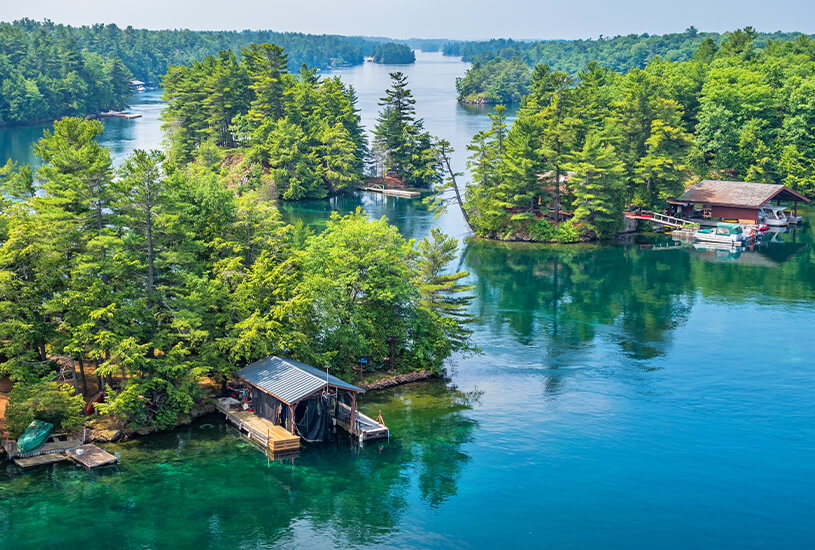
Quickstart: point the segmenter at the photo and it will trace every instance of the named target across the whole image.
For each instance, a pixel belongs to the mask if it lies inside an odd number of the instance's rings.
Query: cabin
[[[230,405],[227,398],[219,400],[218,409],[246,435],[274,453],[299,449],[300,440],[310,443],[318,443],[327,440],[330,433],[340,427],[360,441],[389,436],[388,429],[381,420],[376,421],[357,411],[357,396],[366,391],[317,368],[295,360],[270,355],[247,366],[236,373],[236,377],[247,389],[244,399],[245,407],[235,410],[236,401]]]
[[[783,185],[747,182],[704,180],[688,188],[682,196],[667,201],[672,215],[687,220],[726,220],[744,224],[758,224],[762,216],[760,212],[774,201],[780,206],[781,202],[794,203],[795,218],[799,201],[807,204],[810,200]]]

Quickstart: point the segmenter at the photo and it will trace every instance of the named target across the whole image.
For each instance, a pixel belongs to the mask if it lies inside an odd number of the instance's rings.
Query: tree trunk
[[[73,376],[72,379],[75,392],[75,394],[79,395],[79,389],[77,377],[77,372],[75,362],[73,358],[71,356],[70,361]]]
[[[80,368],[81,378],[83,390],[83,396],[87,396],[87,385],[85,373],[83,359],[82,361],[81,355],[78,360]]]
[[[154,282],[154,255],[152,229],[152,210],[150,206],[148,206],[147,213],[147,239],[148,273],[148,284],[147,288],[148,296],[148,307],[152,308],[153,304]]]
[[[469,215],[463,205],[463,201],[459,189],[454,173],[451,167],[449,158],[445,150],[442,149],[441,153],[446,167],[451,179],[459,207],[466,222],[471,231],[474,231]]]
[[[560,166],[556,166],[555,169],[556,176],[555,185],[555,217],[556,225],[559,225],[560,221],[559,215],[560,209],[560,191],[559,186]]]

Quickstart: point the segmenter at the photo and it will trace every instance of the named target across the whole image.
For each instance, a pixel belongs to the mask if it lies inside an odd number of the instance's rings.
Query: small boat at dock
[[[751,227],[746,228],[739,224],[723,222],[718,222],[715,228],[700,228],[692,230],[685,229],[672,231],[672,234],[675,238],[692,240],[696,242],[702,242],[713,243],[735,247],[748,246],[755,242],[757,231]]]
[[[17,449],[22,454],[30,453],[42,447],[48,439],[53,429],[53,424],[39,420],[35,420],[30,423],[28,427],[21,437],[17,440]]]
[[[773,227],[782,227],[788,225],[790,222],[784,207],[782,206],[765,205],[760,207],[758,213],[759,221]]]

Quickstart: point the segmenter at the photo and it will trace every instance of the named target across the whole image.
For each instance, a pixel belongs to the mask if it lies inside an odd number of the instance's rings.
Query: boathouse
[[[361,441],[381,437],[389,437],[388,428],[381,422],[374,421],[357,410],[357,394],[365,393],[363,389],[342,380],[324,371],[295,360],[274,356],[270,356],[253,363],[237,372],[236,376],[248,389],[252,410],[231,411],[224,404],[218,407],[233,424],[273,452],[299,448],[299,439],[312,443],[326,440],[333,427],[339,426]]]
[[[794,203],[795,216],[797,216],[797,207],[799,202],[810,202],[807,198],[788,188],[784,185],[746,182],[709,180],[703,180],[686,190],[682,196],[667,201],[672,211],[672,215],[688,220],[699,219],[722,220],[731,220],[743,224],[755,224],[759,222],[759,210],[775,201],[780,206],[781,201]]]

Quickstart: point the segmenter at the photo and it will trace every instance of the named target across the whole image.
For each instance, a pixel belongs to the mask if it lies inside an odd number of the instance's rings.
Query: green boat
[[[33,420],[24,433],[17,441],[18,452],[22,454],[30,453],[40,448],[48,439],[53,429],[53,424],[38,420]]]

